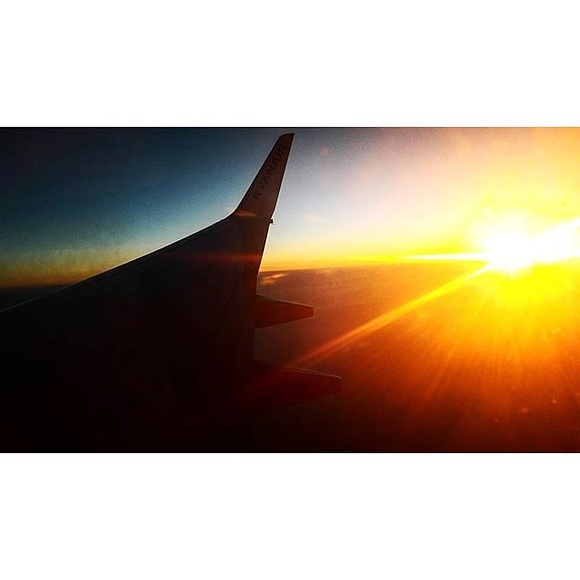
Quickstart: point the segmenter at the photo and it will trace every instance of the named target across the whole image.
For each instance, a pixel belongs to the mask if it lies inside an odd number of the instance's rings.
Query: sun
[[[572,258],[580,256],[580,247],[577,237],[577,231],[580,226],[580,220],[576,219],[558,224],[554,226],[540,230],[533,228],[531,220],[520,214],[506,216],[493,225],[489,225],[481,233],[479,243],[483,253],[483,257],[488,264],[487,269],[513,274],[539,264],[552,264],[566,261]]]
[[[486,264],[476,273],[497,272],[514,276],[530,270],[536,266],[563,263],[575,258],[580,258],[580,217],[547,226],[540,218],[523,213],[506,213],[490,221],[481,222],[475,225],[472,231],[471,242],[472,247],[476,247],[479,251],[439,254],[420,254],[403,256],[401,259],[415,261],[474,261]]]
[[[535,248],[536,244],[533,236],[528,233],[520,221],[513,221],[509,223],[504,222],[490,228],[482,238],[481,245],[485,259],[488,263],[489,269],[512,273],[530,266],[535,261]]]

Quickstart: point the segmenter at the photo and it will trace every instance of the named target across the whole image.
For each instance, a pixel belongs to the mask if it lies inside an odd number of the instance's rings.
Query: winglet
[[[270,222],[278,197],[294,134],[288,133],[279,137],[239,205],[234,214],[240,217],[248,217],[257,218],[261,221]]]

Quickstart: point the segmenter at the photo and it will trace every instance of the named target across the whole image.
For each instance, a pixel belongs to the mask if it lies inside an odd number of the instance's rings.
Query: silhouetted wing
[[[262,396],[256,402],[256,368],[253,358],[254,328],[259,326],[293,320],[312,314],[310,308],[266,299],[257,299],[256,279],[294,135],[280,136],[237,209],[224,220],[155,252],[54,293],[1,312],[3,369],[15,372],[18,379],[4,384],[0,392],[0,412],[5,435],[16,433],[26,449],[45,437],[61,446],[77,435],[80,448],[110,448],[122,440],[124,448],[159,442],[159,433],[172,433],[172,441],[201,414],[222,407],[232,410],[230,400],[237,400],[242,408],[263,407]],[[259,371],[259,384],[263,384],[264,371]],[[239,393],[250,394],[242,403]],[[297,380],[298,391],[304,381]]]

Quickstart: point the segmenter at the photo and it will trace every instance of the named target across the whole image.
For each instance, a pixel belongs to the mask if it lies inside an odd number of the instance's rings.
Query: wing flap
[[[308,318],[313,316],[313,307],[306,305],[287,301],[283,301],[257,295],[255,303],[255,328],[260,328]]]
[[[285,407],[299,404],[330,395],[339,393],[342,388],[342,379],[337,376],[314,371],[289,367],[281,367],[255,360],[255,373],[253,379],[245,389],[243,394],[246,408],[254,412],[265,412]]]

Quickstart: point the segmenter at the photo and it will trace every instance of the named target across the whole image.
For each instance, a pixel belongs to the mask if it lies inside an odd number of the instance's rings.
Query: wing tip
[[[239,217],[248,216],[270,219],[275,207],[292,145],[294,133],[288,132],[279,136],[266,159],[234,213]]]
[[[275,149],[281,145],[283,145],[289,147],[291,146],[294,138],[295,134],[294,132],[286,132],[278,137],[274,146],[273,149]]]

